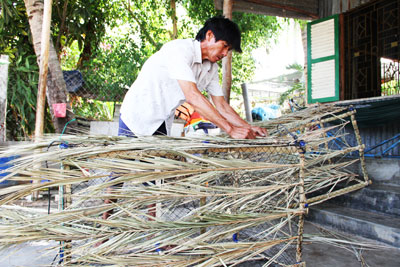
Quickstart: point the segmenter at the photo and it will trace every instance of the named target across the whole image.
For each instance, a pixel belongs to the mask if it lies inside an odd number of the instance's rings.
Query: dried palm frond
[[[82,266],[122,266],[126,265],[143,266],[217,266],[264,258],[267,266],[280,266],[293,264],[301,260],[302,230],[306,203],[313,204],[343,193],[346,186],[366,185],[367,178],[361,179],[349,169],[363,158],[347,156],[363,149],[362,144],[351,145],[344,130],[349,124],[345,118],[349,116],[344,109],[327,106],[320,106],[265,124],[270,130],[270,137],[253,140],[234,140],[224,137],[190,138],[151,137],[134,138],[97,136],[63,136],[62,139],[47,135],[41,142],[18,145],[1,151],[2,157],[19,155],[10,164],[6,175],[0,181],[9,180],[18,181],[18,185],[0,189],[0,248],[35,240],[60,240],[65,264],[76,263]],[[44,214],[35,210],[17,208],[13,205],[33,192],[58,188],[60,196],[60,210],[50,214]],[[106,221],[101,215],[111,211],[112,215]],[[343,149],[335,149],[333,143],[343,144]],[[337,123],[328,126],[324,121]],[[68,149],[59,148],[60,143]]]

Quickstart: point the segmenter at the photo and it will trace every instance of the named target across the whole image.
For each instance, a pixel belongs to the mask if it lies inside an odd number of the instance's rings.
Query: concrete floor
[[[11,248],[0,251],[0,267],[14,267],[21,266],[25,267],[44,266],[48,266],[52,263],[57,251],[53,249],[54,250],[48,250],[52,247],[57,245],[57,243],[53,241],[51,242],[43,241],[38,242],[33,242],[26,244],[21,245],[16,248]]]
[[[307,267],[393,267],[400,267],[400,249],[393,248],[389,247],[370,250],[363,249],[359,255],[363,262],[357,258],[355,251],[350,251],[344,248],[324,243],[318,243],[314,241],[306,241],[303,247],[303,259],[306,263]],[[0,251],[0,267],[13,267],[22,266],[27,267],[42,266],[44,265],[49,266],[53,261],[56,251],[48,249],[58,244],[55,242],[42,242],[33,242],[28,245],[21,245],[18,250],[10,249]],[[305,223],[305,239],[310,235],[321,235],[320,229],[310,223]],[[262,262],[241,263],[240,266],[256,267],[264,265]],[[350,239],[365,243],[368,242],[370,243],[374,241],[346,236]],[[383,244],[374,243],[376,245],[384,246]]]
[[[326,243],[312,242],[305,242],[303,249],[303,259],[306,263],[306,267],[386,267],[400,267],[400,248],[394,248],[381,243],[374,242],[374,241],[346,234],[340,234],[345,236],[349,240],[365,244],[371,244],[375,247],[380,247],[376,249],[371,249],[365,248],[360,250],[354,249],[350,246],[346,248],[334,246]],[[309,235],[321,235],[321,229],[324,231],[323,228],[319,228],[309,222],[305,222],[305,238]],[[338,233],[330,231],[335,235]]]

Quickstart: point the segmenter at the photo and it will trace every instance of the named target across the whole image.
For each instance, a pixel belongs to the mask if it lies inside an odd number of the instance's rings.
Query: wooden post
[[[49,49],[50,43],[50,32],[51,16],[51,12],[52,0],[44,0],[44,7],[43,22],[41,42],[40,67],[39,82],[37,98],[36,116],[35,129],[35,141],[37,142],[43,136],[44,126],[44,114],[45,110],[46,90],[47,79],[48,69]]]
[[[40,65],[39,81],[37,99],[36,113],[35,130],[35,142],[40,142],[41,137],[43,136],[44,128],[44,117],[45,109],[46,93],[46,89],[48,69],[49,50],[50,42],[50,35],[51,13],[52,0],[44,0],[44,11],[43,18],[41,42]],[[33,191],[32,196],[33,200],[37,200],[39,196],[39,191]],[[38,163],[35,167],[40,168],[42,163]],[[34,180],[33,183],[40,183],[40,180]]]
[[[369,179],[366,167],[365,159],[364,154],[365,146],[362,142],[359,129],[356,120],[354,112],[351,116],[351,122],[353,126],[354,132],[359,148],[359,152],[360,164],[361,170],[363,174],[365,182],[371,184],[372,184],[372,180]]]
[[[340,100],[345,100],[345,66],[345,32],[344,15],[340,13],[339,17],[340,33],[340,38],[339,43],[340,41],[339,56],[339,67],[340,73],[339,86],[339,90]]]
[[[251,109],[250,101],[248,95],[247,85],[244,83],[241,85],[242,89],[242,93],[244,104],[246,119],[248,122],[252,122]]]
[[[304,218],[306,211],[307,211],[306,206],[307,201],[306,201],[304,185],[305,175],[305,152],[303,151],[299,148],[298,150],[300,158],[299,179],[298,194],[299,192],[299,208],[303,213],[299,215],[298,230],[298,237],[296,251],[296,260],[297,262],[301,262],[302,256],[302,245],[303,241],[304,225]]]
[[[230,95],[232,79],[232,71],[231,73],[232,65],[231,67],[232,61],[232,51],[229,51],[227,56],[222,59],[222,70],[223,76],[222,87],[225,98],[228,103],[230,102]],[[226,18],[231,19],[232,19],[233,0],[224,0],[223,9],[223,14]]]
[[[9,57],[6,55],[1,55],[0,58],[0,143],[6,141],[6,120],[7,100],[7,91],[8,75]]]

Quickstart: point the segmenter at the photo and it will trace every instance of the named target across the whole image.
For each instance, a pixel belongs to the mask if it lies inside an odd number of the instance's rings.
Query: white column
[[[6,55],[1,55],[0,58],[0,143],[6,141],[6,119],[7,99],[7,93],[8,75],[9,57]]]

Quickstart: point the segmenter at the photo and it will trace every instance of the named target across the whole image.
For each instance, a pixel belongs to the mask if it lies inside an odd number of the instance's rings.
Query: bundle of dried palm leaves
[[[352,113],[330,106],[300,112],[266,124],[272,136],[255,140],[233,140],[222,137],[198,139],[151,137],[133,139],[118,137],[84,136],[64,136],[62,140],[51,136],[39,143],[20,145],[2,152],[2,157],[20,155],[13,162],[5,179],[18,181],[19,185],[0,189],[0,246],[5,247],[34,240],[59,240],[64,264],[76,263],[83,266],[217,266],[239,263],[260,258],[269,266],[293,265],[301,260],[303,217],[307,204],[312,204],[366,185],[367,178],[361,179],[349,169],[363,156],[348,158],[349,153],[362,151],[362,145],[350,146],[346,140],[345,128]],[[60,196],[60,210],[51,214],[43,214],[30,209],[18,209],[12,204],[35,191],[59,187]],[[344,149],[334,149],[331,144],[340,141],[346,145]],[[112,214],[106,219],[102,219],[102,214]],[[41,183],[24,183],[33,180]],[[68,149],[60,149],[60,143]],[[328,126],[326,121],[335,123]]]
[[[269,121],[261,123],[261,126],[268,128],[271,136],[279,137],[283,135],[289,135],[298,140],[304,140],[306,148],[305,186],[307,197],[307,203],[313,205],[334,197],[354,191],[366,186],[370,183],[366,169],[364,158],[364,146],[361,139],[355,116],[356,110],[351,107],[339,107],[332,104],[326,104],[324,105],[316,105],[300,111],[283,116],[277,120]]]

